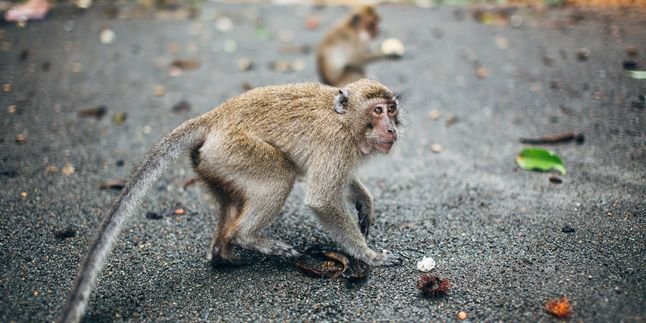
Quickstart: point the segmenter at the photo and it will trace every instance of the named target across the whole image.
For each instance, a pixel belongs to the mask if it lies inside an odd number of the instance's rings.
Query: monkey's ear
[[[345,89],[339,89],[339,94],[335,96],[334,101],[334,110],[339,114],[343,114],[347,111],[348,103],[349,92],[348,90],[344,88]]]

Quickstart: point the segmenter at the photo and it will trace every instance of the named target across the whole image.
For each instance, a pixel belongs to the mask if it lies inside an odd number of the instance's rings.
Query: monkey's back
[[[338,93],[338,89],[325,85],[314,83],[300,83],[265,87],[254,89],[226,101],[205,116],[212,127],[211,132],[217,133],[224,132],[228,135],[250,136],[263,141],[275,147],[286,154],[288,159],[292,160],[299,168],[307,168],[307,160],[311,157],[304,151],[303,147],[335,147],[340,142],[349,140],[350,136],[345,134],[346,129],[343,118],[334,111],[333,106],[334,96]]]

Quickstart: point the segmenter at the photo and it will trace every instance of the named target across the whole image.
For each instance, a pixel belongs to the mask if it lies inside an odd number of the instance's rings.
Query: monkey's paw
[[[400,257],[398,255],[390,253],[377,253],[375,257],[371,260],[369,264],[372,266],[390,266],[401,265],[402,261]]]

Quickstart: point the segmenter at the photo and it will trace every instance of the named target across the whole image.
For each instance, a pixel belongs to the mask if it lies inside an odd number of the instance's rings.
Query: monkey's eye
[[[391,114],[396,112],[396,107],[395,105],[392,105],[388,106],[388,113],[390,113]]]
[[[374,112],[377,114],[382,114],[383,112],[383,108],[379,106],[377,106],[376,108],[375,106]]]

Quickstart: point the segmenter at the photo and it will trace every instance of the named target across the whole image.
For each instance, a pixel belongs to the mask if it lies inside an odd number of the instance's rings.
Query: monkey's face
[[[373,6],[366,6],[352,16],[352,18],[350,21],[351,26],[360,34],[364,34],[368,35],[368,38],[373,39],[378,36],[378,26],[380,18]]]
[[[363,29],[368,32],[368,33],[373,40],[377,36],[379,31],[378,28],[379,20],[379,16],[375,15],[369,15],[371,16],[366,15],[366,16],[363,20]]]
[[[362,152],[367,153],[373,150],[384,154],[389,152],[398,137],[398,131],[397,127],[398,123],[397,114],[398,114],[397,99],[391,100],[380,100],[372,104],[370,104],[366,112],[370,120],[370,122],[367,127],[367,132],[366,136],[367,142],[371,149],[367,152],[362,148]]]

